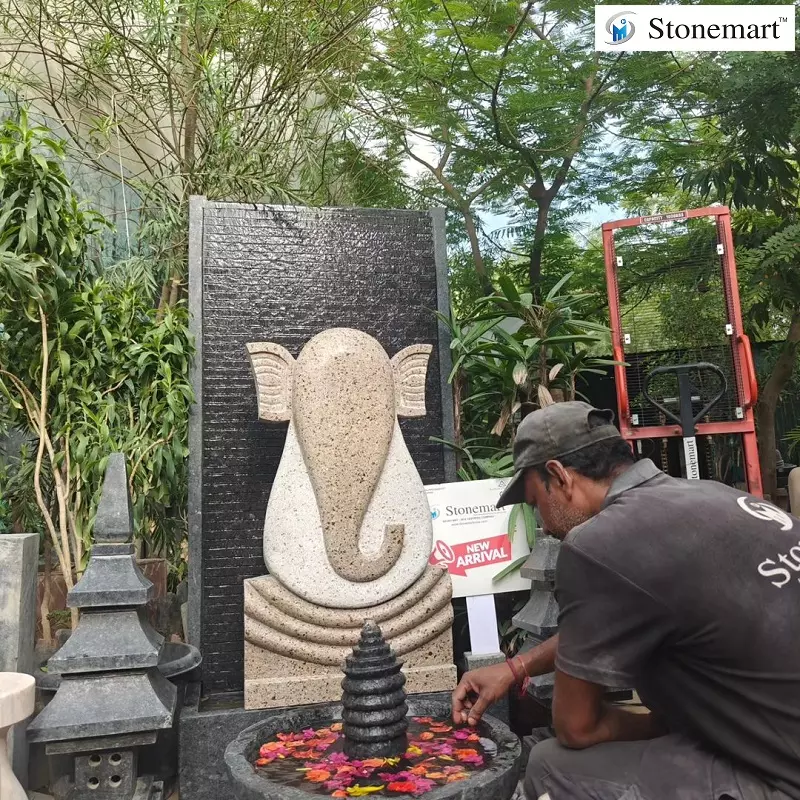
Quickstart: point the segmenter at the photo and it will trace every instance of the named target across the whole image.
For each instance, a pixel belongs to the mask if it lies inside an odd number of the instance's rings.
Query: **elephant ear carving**
[[[287,350],[278,344],[265,342],[247,343],[251,367],[257,390],[258,410],[259,419],[271,422],[289,421],[292,415],[291,401],[293,373],[295,360]]]
[[[407,417],[425,416],[426,412],[425,397],[426,378],[429,358],[432,351],[432,344],[416,344],[405,348],[397,353],[391,360],[395,379],[396,412],[398,416]]]

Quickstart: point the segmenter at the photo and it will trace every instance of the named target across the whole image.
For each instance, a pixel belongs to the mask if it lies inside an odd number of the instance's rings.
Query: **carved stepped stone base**
[[[364,621],[369,618],[379,624],[392,648],[402,662],[408,694],[451,690],[455,687],[456,669],[452,662],[452,628],[451,584],[449,575],[439,568],[429,567],[408,590],[387,603],[363,609],[333,609],[315,605],[291,593],[271,575],[245,580],[245,709],[270,708],[336,701],[341,697],[342,665],[359,639]]]

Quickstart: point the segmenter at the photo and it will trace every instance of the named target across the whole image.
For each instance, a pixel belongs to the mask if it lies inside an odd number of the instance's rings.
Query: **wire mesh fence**
[[[717,366],[724,374],[725,384],[713,372],[694,370],[690,373],[693,412],[698,413],[722,389],[722,396],[701,422],[733,421],[739,418],[741,403],[736,354],[730,324],[729,299],[725,284],[716,221],[704,217],[652,225],[643,225],[615,230],[614,236],[621,323],[630,409],[637,426],[658,426],[672,422],[643,395],[647,377],[654,368],[706,362]],[[662,373],[651,380],[648,393],[668,410],[678,411],[677,375]]]

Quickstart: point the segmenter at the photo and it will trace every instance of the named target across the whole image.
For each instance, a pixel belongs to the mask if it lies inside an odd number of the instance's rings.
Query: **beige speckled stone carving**
[[[33,713],[35,698],[35,680],[31,675],[9,672],[0,672],[0,799],[5,800],[27,800],[27,795],[14,774],[8,755],[7,739],[12,726],[23,721]]]
[[[389,601],[366,610],[328,608],[314,605],[290,592],[272,575],[245,580],[245,708],[264,708],[339,700],[341,695],[342,663],[359,639],[365,616],[378,621],[392,647],[404,663],[409,693],[447,691],[454,687],[456,674],[452,661],[452,586],[449,573],[431,565],[409,589]]]
[[[430,513],[423,486],[397,424],[397,415],[416,416],[425,414],[424,389],[430,345],[411,345],[390,359],[377,341],[363,332],[350,329],[330,329],[309,340],[296,361],[283,347],[270,343],[247,344],[258,392],[259,418],[269,421],[290,420],[285,447],[269,500],[264,529],[264,559],[269,570],[287,589],[311,603],[339,609],[372,607],[392,599],[416,582],[426,567],[432,544]]]
[[[321,666],[265,650],[245,641],[245,709],[272,708],[327,702],[339,702],[341,698],[342,666]],[[407,676],[406,690],[411,694],[454,690],[456,683],[456,669],[452,662],[452,635],[449,629],[438,637],[403,656],[403,671]]]
[[[266,421],[289,421],[283,454],[270,494],[264,529],[264,556],[270,575],[245,581],[245,707],[268,708],[340,699],[343,661],[359,639],[365,617],[378,621],[396,653],[403,659],[410,693],[453,689],[456,675],[452,660],[452,583],[446,571],[427,565],[433,543],[430,512],[423,484],[403,439],[396,417],[425,415],[425,384],[430,345],[410,345],[390,359],[378,342],[367,334],[349,329],[331,329],[310,339],[296,360],[284,348],[272,343],[247,344],[257,390],[259,417]]]
[[[255,607],[266,603],[294,619],[314,624],[338,628],[361,628],[366,616],[378,623],[382,623],[415,607],[420,608],[426,604],[428,594],[446,593],[449,599],[452,589],[448,574],[438,567],[428,567],[420,578],[406,591],[389,601],[372,607],[366,612],[360,609],[331,609],[309,603],[286,589],[272,575],[245,580],[245,607],[248,614],[248,597]]]
[[[285,601],[285,593],[271,576],[245,580],[245,639],[254,645],[273,652],[312,663],[327,665],[340,665],[360,638],[363,614],[316,607],[313,621],[303,620],[278,608],[267,598],[277,595]],[[393,601],[370,609],[370,618],[380,623],[384,635],[399,657],[417,649],[450,629],[453,619],[451,603],[452,588],[448,573],[431,566],[415,586]],[[420,585],[426,589],[423,593],[415,589]]]

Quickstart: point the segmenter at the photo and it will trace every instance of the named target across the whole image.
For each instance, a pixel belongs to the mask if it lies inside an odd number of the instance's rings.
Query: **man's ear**
[[[276,343],[258,342],[247,344],[251,367],[257,390],[259,419],[271,422],[287,421],[291,419],[291,408],[294,359],[286,349]]]
[[[551,482],[567,491],[571,491],[572,487],[572,480],[571,476],[561,463],[556,460],[551,460],[545,463],[546,470],[550,476]]]
[[[428,362],[433,345],[425,344],[410,345],[399,352],[390,360],[394,373],[396,408],[397,415],[404,417],[414,417],[426,415],[425,396],[425,390]]]

